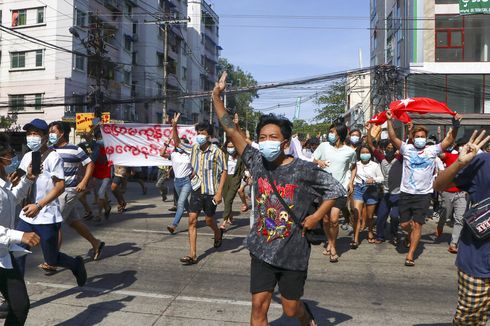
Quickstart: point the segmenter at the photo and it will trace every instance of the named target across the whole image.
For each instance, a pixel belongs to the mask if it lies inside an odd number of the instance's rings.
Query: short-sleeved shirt
[[[480,240],[474,237],[469,229],[465,224],[463,228],[458,246],[458,252],[456,262],[456,266],[465,273],[474,277],[485,278],[490,278],[490,239]],[[490,197],[490,153],[481,153],[476,156],[471,163],[467,166],[455,177],[454,182],[462,191],[467,191],[469,195],[469,199],[471,203],[476,203],[486,198]]]
[[[56,151],[52,151],[45,159],[42,165],[42,172],[36,180],[34,202],[38,202],[48,194],[54,187],[53,177],[60,180],[64,180],[64,176],[63,161],[60,155]],[[61,213],[60,206],[58,199],[55,199],[42,208],[36,217],[31,218],[26,217],[22,209],[19,217],[29,224],[49,224],[58,223],[63,221]],[[26,171],[32,160],[32,152],[27,152],[22,159],[19,168]]]
[[[242,159],[253,177],[255,193],[255,208],[254,213],[255,221],[247,240],[247,246],[251,254],[261,260],[271,265],[290,270],[306,271],[310,254],[310,246],[302,235],[301,223],[308,214],[308,210],[316,198],[326,200],[346,196],[345,191],[341,184],[333,178],[331,174],[324,171],[312,163],[299,159],[295,159],[290,163],[276,167],[270,173],[278,191],[295,216],[290,216],[287,210],[282,205],[275,195],[266,171],[266,166],[260,152],[248,144],[242,155]]]
[[[351,147],[344,145],[338,148],[331,145],[327,142],[322,142],[315,151],[313,155],[316,160],[328,161],[328,165],[324,170],[331,173],[334,178],[341,183],[345,190],[347,190],[350,181],[351,173],[349,172],[354,164],[356,164],[356,156],[355,152]]]
[[[78,180],[77,180],[79,173],[80,165],[85,166],[91,162],[91,160],[85,152],[79,146],[71,144],[67,144],[62,147],[55,147],[56,151],[61,157],[63,161],[63,165],[65,178],[65,188],[72,188],[78,186]]]
[[[221,174],[227,170],[227,164],[224,153],[215,144],[211,144],[203,151],[198,144],[191,145],[181,142],[179,146],[181,148],[189,154],[191,158],[191,165],[195,174],[198,175],[201,181],[201,194],[210,195],[215,195],[218,190]]]
[[[385,154],[380,150],[375,150],[373,153],[375,158],[379,161],[382,173],[384,177],[383,187],[385,192],[390,194],[395,195],[400,193],[400,187],[402,175],[402,155],[396,154],[394,159],[390,163],[386,158]]]
[[[171,160],[172,166],[174,173],[175,178],[182,178],[190,176],[192,173],[192,168],[190,163],[190,159],[189,155],[185,153],[180,153],[175,151],[171,153]]]
[[[435,160],[442,150],[440,144],[429,146],[422,149],[418,149],[412,144],[401,143],[400,152],[403,156],[403,166],[401,188],[400,186],[401,192],[412,194],[427,194],[433,192],[433,184],[435,168]]]

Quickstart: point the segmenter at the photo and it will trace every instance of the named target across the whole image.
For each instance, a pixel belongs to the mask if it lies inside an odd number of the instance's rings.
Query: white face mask
[[[42,143],[42,138],[39,136],[27,136],[26,138],[27,146],[33,151],[39,151],[41,147]]]
[[[227,151],[229,155],[234,155],[236,151],[237,150],[233,147],[231,148],[227,147]]]

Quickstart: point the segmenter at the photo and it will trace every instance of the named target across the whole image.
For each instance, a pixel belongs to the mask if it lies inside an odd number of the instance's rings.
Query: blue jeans
[[[45,261],[48,265],[63,267],[74,271],[77,267],[77,261],[72,257],[60,252],[58,246],[59,228],[60,230],[61,223],[45,224],[35,225],[37,224],[30,224],[21,219],[20,218],[16,228],[16,230],[27,232],[35,232],[40,238],[40,243]],[[25,269],[25,263],[27,254],[17,258],[16,258],[21,274],[24,275]],[[21,246],[29,250],[30,247],[22,243]]]
[[[175,228],[179,223],[185,210],[188,211],[189,207],[188,197],[192,190],[190,178],[187,177],[182,178],[174,178],[174,186],[178,196],[177,208],[175,216],[172,224]]]
[[[398,206],[399,198],[399,194],[393,195],[394,194],[385,193],[381,198],[378,208],[377,212],[376,231],[376,236],[377,240],[385,240],[384,232],[387,219],[389,214],[391,218],[390,228],[390,232],[393,237],[396,237],[397,235],[399,223],[399,211]]]

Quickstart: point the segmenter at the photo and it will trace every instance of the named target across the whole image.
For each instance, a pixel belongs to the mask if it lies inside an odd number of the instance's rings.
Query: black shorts
[[[421,224],[425,224],[425,220],[428,215],[431,199],[432,194],[410,194],[402,192],[401,191],[399,199],[399,207],[400,223],[404,223],[408,222],[412,220]]]
[[[217,206],[213,204],[212,200],[214,196],[210,195],[201,194],[199,189],[198,191],[192,191],[189,204],[189,210],[191,213],[195,213],[199,214],[202,211],[204,211],[205,216],[213,217],[215,214]]]
[[[251,255],[251,267],[250,290],[251,294],[263,292],[273,292],[275,288],[276,284],[278,284],[281,296],[289,300],[299,300],[303,295],[305,282],[307,277],[307,271],[297,271],[289,270],[273,266]]]
[[[347,197],[340,197],[335,200],[334,208],[337,208],[341,210],[347,207]]]

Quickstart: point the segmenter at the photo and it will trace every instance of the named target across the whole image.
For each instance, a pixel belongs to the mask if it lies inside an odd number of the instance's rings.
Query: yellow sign
[[[87,132],[91,131],[92,121],[94,118],[94,113],[77,113],[76,116],[76,131],[79,132]]]
[[[103,112],[101,116],[101,123],[103,124],[110,123],[110,112]]]

